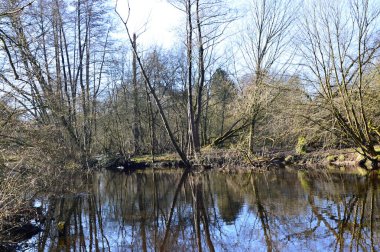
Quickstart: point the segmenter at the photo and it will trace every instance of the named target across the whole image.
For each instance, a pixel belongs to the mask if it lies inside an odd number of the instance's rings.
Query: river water
[[[44,231],[27,242],[26,251],[372,251],[380,250],[380,194],[377,180],[351,175],[319,173],[313,174],[297,171],[281,171],[246,174],[225,174],[214,172],[198,174],[184,174],[179,171],[155,172],[149,171],[130,174],[103,171],[90,176],[85,182],[73,183],[72,192],[61,196],[43,196],[34,203],[41,208],[46,217],[42,227]]]

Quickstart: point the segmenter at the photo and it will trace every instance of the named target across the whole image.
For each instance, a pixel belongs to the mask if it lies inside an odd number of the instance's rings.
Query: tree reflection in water
[[[86,190],[79,194],[41,199],[46,218],[43,227],[44,231],[29,241],[35,250],[42,251],[229,251],[250,251],[255,249],[273,251],[293,250],[330,251],[374,251],[380,249],[380,207],[378,183],[377,179],[360,177],[353,175],[315,175],[302,172],[276,172],[227,175],[213,172],[200,174],[173,172],[158,172],[149,171],[129,174],[106,172],[98,173],[89,179]]]

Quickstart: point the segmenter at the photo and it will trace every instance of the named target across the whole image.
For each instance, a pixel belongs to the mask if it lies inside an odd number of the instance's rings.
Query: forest
[[[379,169],[380,148],[380,4],[378,0],[305,1],[283,0],[166,0],[182,17],[175,30],[178,41],[167,47],[142,40],[150,25],[143,26],[140,30],[131,29],[130,18],[134,16],[133,0],[0,0],[0,227],[40,191],[60,183],[65,176],[73,177],[98,169],[103,159],[123,161],[126,166],[139,161],[153,163],[167,157],[180,162],[187,172],[207,163],[207,167],[228,160],[253,168],[263,162],[270,164],[272,160],[308,159],[312,153],[323,153],[323,158],[340,159],[327,154],[343,150],[350,153],[349,160],[360,164],[364,170],[370,171]]]

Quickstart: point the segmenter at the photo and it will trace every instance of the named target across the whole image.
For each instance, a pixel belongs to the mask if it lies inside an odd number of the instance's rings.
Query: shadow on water
[[[314,251],[374,251],[380,249],[380,197],[377,180],[351,175],[315,175],[302,172],[273,172],[254,174],[241,174],[229,175],[211,172],[200,174],[173,172],[154,172],[134,173],[129,175],[105,171],[92,176],[87,183],[87,191],[81,194],[69,195],[59,198],[46,198],[40,200],[46,219],[41,233],[27,242],[33,250],[44,251],[164,251],[250,251],[254,250],[281,251],[307,250]]]

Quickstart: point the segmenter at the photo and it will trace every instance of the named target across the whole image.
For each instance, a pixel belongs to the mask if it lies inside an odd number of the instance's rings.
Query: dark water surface
[[[314,175],[301,172],[290,172],[284,171],[253,174],[224,174],[213,172],[183,176],[181,172],[155,172],[151,171],[128,174],[105,171],[94,175],[81,187],[80,192],[62,197],[47,197],[36,202],[48,216],[43,226],[44,231],[29,241],[29,251],[268,251],[380,251],[380,197],[378,181],[354,175]]]

